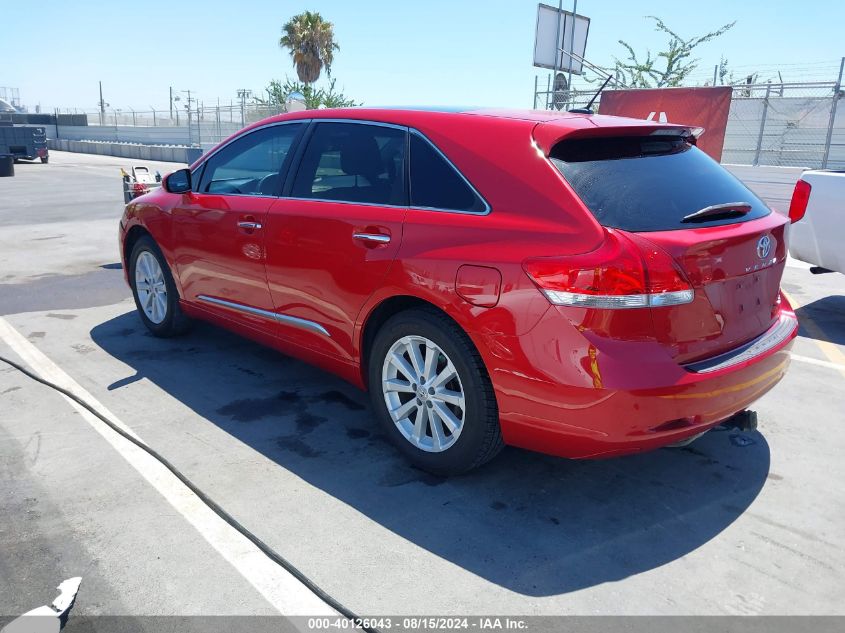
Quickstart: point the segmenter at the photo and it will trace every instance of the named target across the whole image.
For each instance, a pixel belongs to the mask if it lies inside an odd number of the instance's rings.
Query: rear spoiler
[[[544,155],[548,156],[554,146],[562,140],[617,136],[636,136],[663,135],[682,136],[695,145],[697,140],[704,132],[704,128],[621,117],[594,115],[595,116],[557,119],[553,121],[539,123],[534,127],[533,136],[535,144]]]

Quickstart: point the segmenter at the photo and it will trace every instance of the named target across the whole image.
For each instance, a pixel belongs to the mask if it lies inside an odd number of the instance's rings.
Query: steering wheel
[[[266,191],[265,187],[269,184],[274,187],[273,179],[276,179],[278,182],[279,174],[274,172],[266,175],[259,180],[257,187],[257,192],[260,194],[267,194],[274,193],[271,191]]]

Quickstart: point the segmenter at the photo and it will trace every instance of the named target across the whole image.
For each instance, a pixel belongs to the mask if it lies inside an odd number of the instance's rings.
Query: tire
[[[372,405],[385,432],[394,444],[416,467],[439,476],[462,474],[480,466],[497,455],[503,447],[496,400],[487,371],[477,350],[465,332],[446,316],[434,310],[414,309],[395,314],[377,331],[369,355],[368,382]],[[434,350],[436,367],[434,371],[425,361]],[[387,357],[396,358],[395,354],[405,360],[405,370]],[[413,346],[419,354],[416,364],[410,360]],[[454,372],[456,377],[437,385],[437,381]],[[427,409],[420,424],[415,424],[422,408]],[[457,405],[455,394],[461,394],[463,407]],[[395,422],[391,409],[399,412]],[[456,432],[450,428],[447,419],[451,420]],[[416,366],[422,366],[422,373],[415,371]],[[420,389],[422,380],[429,388]],[[440,395],[449,398],[448,402],[440,399]]]
[[[134,300],[141,320],[153,335],[164,338],[182,334],[190,328],[191,321],[182,311],[179,304],[179,296],[169,267],[157,244],[150,236],[146,235],[138,239],[133,247],[129,261],[129,277]],[[139,290],[139,282],[144,276],[154,283],[148,284],[146,279]],[[145,287],[155,287],[151,300]],[[153,259],[161,274],[157,276]],[[151,313],[143,305],[153,306]]]
[[[4,156],[0,155],[0,177],[14,177],[15,173],[15,159],[11,156]]]
[[[48,156],[42,156],[44,157],[40,157],[40,162],[43,164],[47,164],[48,162]]]

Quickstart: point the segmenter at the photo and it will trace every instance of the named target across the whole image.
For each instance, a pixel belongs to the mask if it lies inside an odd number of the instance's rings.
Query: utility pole
[[[716,86],[717,84],[717,79],[719,67],[718,63],[714,68],[714,73],[713,86]]]
[[[241,102],[241,123],[242,127],[245,126],[245,107],[246,99],[252,97],[252,91],[247,89],[237,89],[237,95]]]
[[[170,118],[173,119],[173,90],[172,85],[170,88],[169,86],[170,102]]]
[[[187,118],[188,132],[189,146],[193,146],[192,131],[191,103],[191,90],[186,90],[187,96]]]
[[[105,103],[103,98],[102,83],[103,82],[99,81],[99,98],[100,120],[100,124],[103,125],[105,118]]]

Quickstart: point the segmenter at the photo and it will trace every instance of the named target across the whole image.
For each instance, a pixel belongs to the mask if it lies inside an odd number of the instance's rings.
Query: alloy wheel
[[[135,265],[135,285],[140,305],[146,317],[153,323],[157,325],[162,323],[167,315],[167,289],[162,269],[156,257],[150,252],[145,250],[138,255]]]
[[[389,414],[397,428],[408,441],[417,448],[427,452],[443,452],[455,444],[463,428],[466,411],[466,402],[462,384],[456,368],[445,352],[434,342],[422,336],[404,336],[395,342],[387,352],[382,368],[382,390]]]

